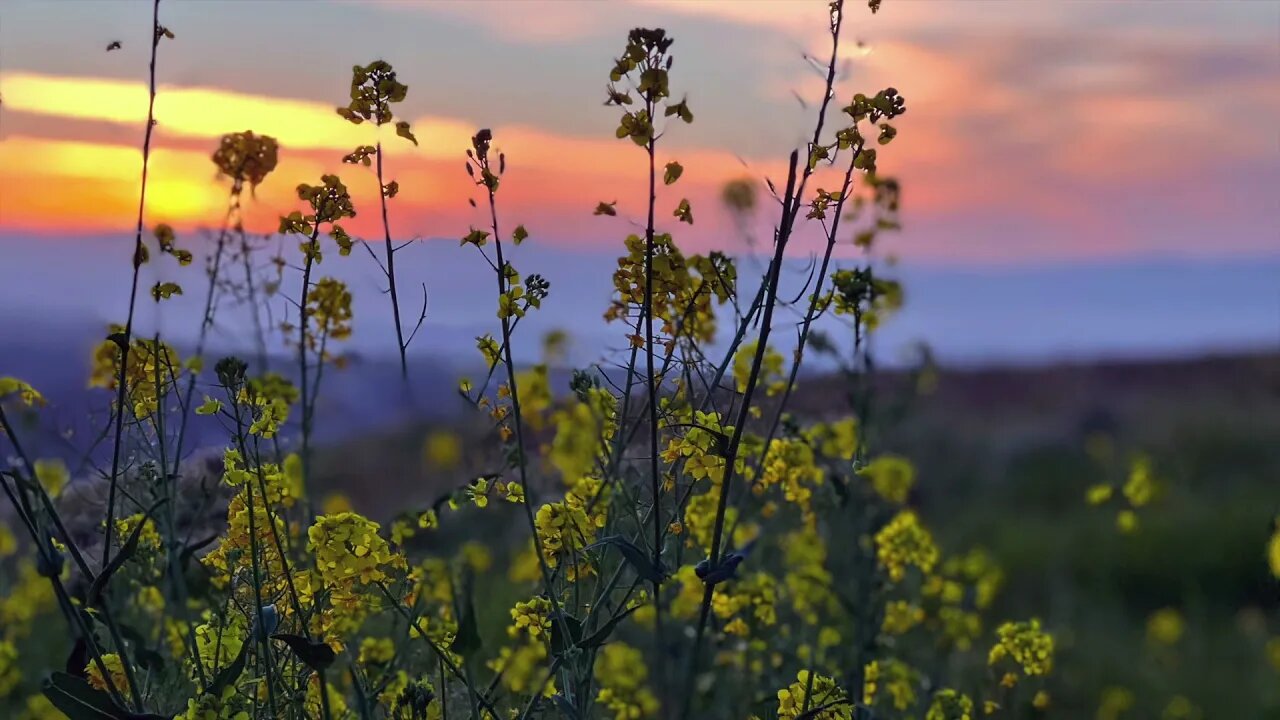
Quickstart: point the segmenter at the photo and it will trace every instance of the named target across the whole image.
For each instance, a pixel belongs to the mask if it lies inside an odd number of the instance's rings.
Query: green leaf
[[[870,171],[874,172],[876,168],[876,158],[877,154],[875,149],[871,148],[866,148],[859,152],[854,161],[854,167],[857,169]]]
[[[675,105],[669,105],[664,112],[664,116],[677,116],[687,124],[692,123],[693,119],[693,114],[688,106],[687,100],[683,100]]]
[[[455,637],[450,649],[465,658],[470,656],[481,648],[482,643],[478,630],[471,588],[469,583],[466,583],[463,592],[461,613],[461,617]]]
[[[569,614],[561,612],[562,621],[552,616],[551,641],[551,649],[553,654],[562,655],[581,641],[583,627],[581,621]],[[566,639],[564,635],[566,626],[571,637]]]
[[[400,121],[396,123],[396,134],[413,142],[416,147],[418,142],[413,134],[407,121]]]
[[[664,184],[671,185],[677,181],[681,176],[683,172],[683,167],[679,162],[673,161],[666,164],[664,175]]]
[[[76,637],[76,639],[65,663],[65,669],[68,674],[82,678],[86,676],[86,668],[90,660],[90,654],[88,650],[88,644],[83,636]]]
[[[118,720],[123,717],[123,712],[115,703],[108,693],[92,688],[86,680],[63,673],[55,672],[42,683],[42,691],[54,706],[72,720],[101,720],[105,719]]]
[[[486,244],[490,233],[476,229],[472,229],[468,234],[461,239],[460,245],[472,244],[478,247],[480,247]]]
[[[157,282],[153,287],[151,291],[153,299],[157,302],[163,299],[167,299],[174,295],[182,295],[183,293],[181,286],[173,282]]]
[[[602,201],[598,203],[593,213],[595,215],[617,216],[616,206],[617,200],[607,203]]]
[[[222,409],[222,405],[220,401],[205,395],[205,401],[195,409],[195,414],[200,415],[210,415],[215,414]]]
[[[588,546],[583,550],[589,550],[601,546],[610,545],[618,549],[625,559],[633,568],[640,577],[651,582],[662,582],[666,574],[660,567],[656,567],[643,550],[628,540],[618,535],[607,536]]]
[[[123,708],[105,691],[95,689],[84,679],[60,672],[55,672],[42,683],[42,691],[52,704],[70,720],[168,720],[165,716],[148,713],[135,713]]]
[[[690,204],[687,199],[682,199],[675,211],[673,212],[673,216],[677,218],[682,222],[693,224],[693,218]]]
[[[149,646],[147,639],[134,627],[122,623],[118,626],[122,637],[134,645],[133,657],[142,668],[155,672],[160,672],[164,665],[164,659],[156,650]]]
[[[517,245],[521,244],[528,237],[529,233],[523,225],[518,225],[513,232],[513,242]]]
[[[321,641],[315,641],[299,635],[283,633],[270,635],[271,638],[285,643],[303,663],[318,673],[322,672],[330,666],[336,658],[336,654],[328,644]],[[250,644],[247,639],[245,645]]]

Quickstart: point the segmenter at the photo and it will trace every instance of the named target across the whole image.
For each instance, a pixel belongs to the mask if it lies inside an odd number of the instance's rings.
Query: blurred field
[[[949,547],[983,546],[992,552],[1007,570],[1007,584],[994,615],[1018,617],[1038,614],[1060,635],[1061,655],[1053,681],[1054,717],[1094,717],[1107,689],[1123,688],[1133,694],[1133,709],[1114,717],[1160,717],[1173,695],[1186,695],[1211,718],[1280,718],[1280,675],[1266,662],[1266,637],[1279,631],[1280,592],[1268,576],[1262,552],[1277,508],[1277,483],[1280,479],[1280,355],[1260,354],[1179,360],[998,368],[941,370],[930,393],[912,393],[914,378],[888,372],[881,377],[876,414],[884,429],[876,445],[914,458],[921,478],[913,500]],[[383,517],[431,500],[447,482],[423,461],[423,437],[443,427],[466,434],[480,429],[454,425],[406,426],[394,432],[354,438],[327,449],[343,462],[317,464],[332,473],[321,479],[322,487],[349,495],[358,509]],[[1149,455],[1162,492],[1139,513],[1138,531],[1127,535],[1116,528],[1114,506],[1091,507],[1083,499],[1087,486],[1099,482],[1122,482],[1133,453]],[[843,414],[841,379],[807,378],[792,405],[800,416]],[[1184,619],[1186,632],[1171,646],[1147,638],[1148,617],[1161,608],[1175,608]],[[483,456],[465,463],[460,473],[483,471]]]

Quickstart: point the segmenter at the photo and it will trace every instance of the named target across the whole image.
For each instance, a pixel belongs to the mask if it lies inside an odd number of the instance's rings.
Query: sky
[[[147,224],[170,222],[185,234],[220,221],[228,192],[208,158],[222,133],[250,129],[279,138],[282,162],[248,204],[249,227],[266,231],[298,204],[293,188],[331,171],[342,175],[362,212],[349,229],[377,236],[376,181],[368,170],[340,164],[341,155],[378,137],[376,128],[349,125],[333,112],[346,99],[352,65],[382,58],[393,64],[410,94],[395,110],[416,129],[417,147],[386,132],[388,174],[402,186],[389,216],[395,237],[448,243],[483,221],[466,202],[473,190],[463,171],[463,152],[476,128],[490,127],[510,166],[500,199],[503,218],[522,223],[560,268],[603,271],[644,210],[646,157],[631,143],[614,139],[618,111],[602,105],[608,72],[631,26],[663,26],[675,37],[672,92],[687,97],[697,119],[663,134],[658,161],[677,160],[686,168],[680,183],[659,193],[660,207],[690,199],[697,222],[688,228],[663,213],[664,225],[687,250],[744,247],[716,198],[728,179],[785,180],[785,155],[809,133],[822,81],[807,59],[827,53],[825,3],[710,0],[419,2],[384,0],[313,2],[250,0],[228,3],[163,0],[160,21],[177,36],[160,44],[156,137],[146,211]],[[897,139],[880,151],[880,172],[901,179],[904,231],[886,239],[884,249],[909,269],[1022,275],[992,307],[1017,301],[1033,274],[1081,266],[1103,272],[1122,291],[1128,267],[1212,265],[1229,284],[1237,271],[1280,265],[1280,3],[1271,1],[887,0],[877,15],[851,0],[836,100],[893,86],[907,99]],[[0,11],[0,251],[10,259],[0,305],[13,307],[41,294],[17,263],[51,258],[68,279],[117,261],[125,274],[137,202],[146,95],[150,2],[7,0]],[[1253,273],[1250,293],[1232,293],[1213,313],[1254,317],[1242,337],[1257,344],[1280,339],[1280,294]],[[1132,300],[1155,314],[1133,326],[1175,326],[1176,313],[1134,284]],[[84,308],[101,305],[90,283],[65,283]],[[616,200],[619,218],[592,217],[596,202]],[[818,228],[808,227],[797,244],[798,256],[815,247]],[[772,211],[760,215],[758,235],[766,238]],[[1126,330],[1103,323],[1098,338]]]

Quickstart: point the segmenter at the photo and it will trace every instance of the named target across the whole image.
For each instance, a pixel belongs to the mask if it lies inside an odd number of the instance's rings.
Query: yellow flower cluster
[[[357,585],[379,584],[390,580],[388,571],[405,568],[406,564],[402,557],[392,552],[388,542],[378,534],[381,525],[353,512],[319,516],[308,530],[308,549],[315,554],[318,571],[327,586],[350,589]]]
[[[823,457],[847,461],[852,459],[858,448],[858,426],[856,418],[850,417],[835,421],[815,424],[802,431],[805,438]]]
[[[35,388],[28,383],[12,376],[0,377],[0,400],[5,400],[12,396],[16,396],[21,403],[27,407],[32,407],[45,404],[45,399]]]
[[[875,535],[876,552],[880,563],[888,572],[892,581],[902,581],[908,567],[914,566],[927,573],[931,570],[938,560],[939,552],[929,531],[921,524],[917,515],[913,511],[905,510],[900,512]]]
[[[1146,626],[1146,634],[1149,641],[1162,645],[1176,645],[1181,638],[1185,630],[1185,623],[1180,612],[1173,608],[1162,608],[1149,615]]]
[[[218,695],[203,693],[197,697],[188,699],[186,710],[177,716],[174,720],[250,720],[251,716],[248,711],[238,707],[236,687],[229,685]]]
[[[70,474],[64,462],[59,459],[41,459],[35,461],[33,469],[35,477],[44,488],[51,498],[57,498],[70,480]]]
[[[919,673],[904,662],[891,658],[873,661],[866,666],[864,676],[863,703],[871,707],[878,702],[882,705],[888,704],[900,712],[908,709],[916,703],[916,689],[920,682]]]
[[[125,379],[127,391],[127,399],[135,417],[147,418],[158,411],[160,399],[171,392],[183,369],[176,351],[166,343],[145,338],[133,338],[130,344]],[[89,387],[116,390],[119,381],[121,348],[114,338],[99,343],[94,350],[89,383]],[[113,336],[123,337],[124,326],[112,325],[110,331]]]
[[[129,686],[120,655],[113,653],[106,653],[101,656],[102,662],[110,676],[111,683],[117,690],[122,691]],[[107,690],[109,686],[96,661],[90,660],[85,668],[89,684],[99,690]]]
[[[905,458],[895,455],[886,454],[876,457],[860,470],[859,474],[868,479],[877,495],[889,502],[900,505],[905,503],[915,482],[915,467]]]
[[[903,635],[924,621],[925,613],[923,609],[909,601],[903,600],[894,600],[886,604],[882,628],[883,632],[890,635]]]
[[[1052,668],[1055,645],[1053,636],[1042,630],[1039,619],[1034,619],[1024,622],[1006,622],[997,629],[998,643],[992,647],[988,657],[988,664],[994,666],[1006,657],[1012,660],[1028,676],[1039,676],[1048,674]]]
[[[249,622],[243,613],[235,612],[227,612],[219,616],[207,609],[203,616],[204,622],[196,626],[193,631],[195,639],[196,655],[206,674],[212,676],[220,669],[227,666],[238,654],[248,635]],[[193,678],[199,675],[194,668],[188,668],[189,675]]]
[[[314,333],[316,337],[334,340],[344,340],[350,337],[352,330],[351,321],[353,316],[351,306],[352,296],[345,283],[331,277],[325,277],[318,280],[307,294],[307,307],[309,316],[315,325]]]
[[[830,677],[814,674],[811,680],[809,670],[802,670],[797,673],[796,680],[787,687],[777,691],[778,706],[777,713],[778,720],[794,720],[802,716],[814,720],[852,720],[852,707],[845,692]]]
[[[816,465],[812,447],[801,439],[777,438],[771,442],[757,483],[751,488],[758,497],[775,487],[781,488],[785,500],[799,508],[806,524],[811,525],[817,521],[812,509],[813,488],[823,482],[823,471]]]
[[[967,553],[950,557],[943,564],[942,575],[967,584],[972,588],[974,605],[980,609],[986,609],[991,605],[1004,582],[1004,572],[986,551],[975,548]]]
[[[284,561],[279,552],[286,539],[291,538],[290,528],[281,515],[282,510],[292,507],[301,497],[301,462],[296,455],[287,456],[282,466],[266,463],[256,467],[248,466],[238,451],[229,448],[224,454],[223,483],[239,491],[229,501],[227,511],[227,529],[216,547],[201,560],[212,573],[215,585],[224,586],[233,577],[252,570],[255,549],[263,580],[263,591],[268,594],[285,592],[288,579],[284,571]],[[251,524],[249,508],[253,508]]]
[[[163,541],[152,519],[139,512],[116,521],[116,534],[120,537],[128,537],[141,525],[142,529],[138,537],[138,546],[139,552],[154,552],[161,549]]]
[[[594,668],[596,677],[601,686],[596,699],[616,720],[636,720],[654,716],[659,706],[657,699],[645,684],[648,677],[647,665],[640,651],[620,642],[607,644],[597,655]]]
[[[574,481],[562,501],[544,504],[535,514],[535,528],[542,546],[543,557],[548,567],[555,568],[566,562],[566,578],[573,582],[580,576],[594,571],[588,559],[580,554],[581,550],[595,540],[597,531],[606,524],[609,492],[601,479],[591,476],[583,476]]]
[[[692,496],[686,505],[682,528],[687,536],[686,543],[691,547],[708,548],[712,542],[718,503],[718,492],[708,492]],[[731,506],[726,509],[725,522],[726,526],[734,526],[738,517],[738,510]]]
[[[713,595],[712,610],[719,619],[726,621],[725,632],[745,637],[749,635],[748,621],[757,626],[770,627],[777,623],[778,584],[774,578],[765,572],[755,572],[740,579],[736,582],[719,586]]]
[[[551,616],[553,608],[551,602],[543,597],[535,597],[527,601],[517,602],[510,612],[513,623],[507,629],[508,635],[515,638],[525,633],[537,641],[549,637],[552,625]]]
[[[897,281],[876,276],[871,267],[835,270],[831,276],[833,290],[831,295],[836,314],[851,316],[861,321],[869,331],[877,328],[889,314],[901,308],[903,301],[902,285]]]
[[[1117,512],[1115,521],[1118,529],[1124,533],[1134,532],[1138,527],[1138,510],[1151,503],[1158,491],[1158,485],[1153,476],[1150,459],[1144,455],[1137,455],[1131,459],[1126,480],[1120,489],[1124,504]],[[1107,482],[1091,485],[1086,491],[1085,497],[1088,504],[1096,506],[1102,505],[1116,497],[1116,488]]]
[[[822,613],[834,610],[839,603],[831,590],[832,576],[827,567],[827,550],[825,542],[814,528],[806,527],[786,535],[784,542],[784,566],[788,569],[783,579],[792,608],[806,623],[817,624]]]
[[[55,605],[55,596],[48,580],[40,575],[34,562],[28,558],[23,558],[17,565],[17,580],[7,588],[6,595],[0,599],[0,626],[6,635],[13,637],[25,636],[32,628],[32,620]]]
[[[358,654],[358,661],[365,665],[384,665],[391,662],[396,653],[395,643],[391,638],[365,637],[360,644]]]
[[[764,389],[767,396],[773,396],[786,390],[786,380],[784,374],[784,358],[777,350],[770,346],[766,346],[761,362],[757,383],[759,387]],[[755,356],[758,350],[758,341],[753,340],[742,344],[733,359],[732,370],[737,392],[744,393],[754,365]]]
[[[974,709],[973,701],[966,695],[950,688],[945,688],[940,690],[934,695],[930,706],[925,716],[926,720],[972,720]]]
[[[569,560],[573,572],[572,557],[592,541],[595,535],[595,527],[581,507],[573,507],[566,501],[545,504],[536,512],[535,525],[541,543],[544,560],[549,567],[558,567],[562,560]]]
[[[232,179],[237,188],[247,181],[251,187],[258,185],[276,167],[278,160],[278,143],[274,138],[264,135],[256,135],[251,130],[226,134],[221,137],[219,145],[211,158],[221,174]]]
[[[504,646],[499,649],[498,656],[487,663],[488,667],[496,673],[501,673],[501,683],[510,691],[517,694],[531,694],[537,691],[536,685],[538,681],[546,677],[546,664],[547,652],[545,643],[522,642],[512,646]],[[555,693],[554,680],[550,680],[541,690],[543,694],[549,696]]]
[[[391,64],[382,60],[376,60],[365,66],[353,66],[350,94],[351,100],[347,106],[337,108],[337,113],[353,124],[360,124],[366,120],[382,125],[390,122],[394,119],[391,104],[402,102],[407,96],[408,86],[398,81],[396,73]]]
[[[22,679],[22,675],[18,661],[18,654],[17,649],[12,642],[0,640],[0,699],[7,697],[18,685]]]
[[[437,694],[434,685],[425,677],[413,682],[409,682],[407,674],[401,670],[394,681],[379,696],[380,701],[388,706],[390,720],[440,720],[442,716],[441,702],[436,701]]]
[[[653,282],[652,305],[655,320],[662,320],[660,333],[665,337],[666,352],[673,351],[676,333],[708,343],[714,338],[716,329],[715,306],[727,302],[732,296],[736,278],[736,270],[731,259],[719,253],[686,257],[676,246],[670,234],[656,233],[653,240]],[[627,255],[620,257],[613,278],[616,294],[604,317],[610,321],[626,318],[644,302],[646,286],[645,266],[646,242],[644,237],[632,233],[625,240]],[[632,336],[633,344],[642,346],[645,338]]]
[[[578,398],[567,406],[552,412],[551,424],[556,430],[547,455],[548,461],[567,483],[595,471],[596,463],[607,455],[609,443],[616,430],[617,400],[611,393],[601,388],[589,388]]]

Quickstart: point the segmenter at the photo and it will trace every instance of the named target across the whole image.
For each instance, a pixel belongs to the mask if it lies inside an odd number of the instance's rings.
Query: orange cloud
[[[246,129],[278,138],[286,149],[348,149],[374,140],[374,130],[367,125],[356,126],[339,119],[332,105],[313,101],[263,96],[216,88],[172,86],[159,86],[155,111],[159,132],[170,137],[216,139],[225,133]],[[141,126],[145,121],[149,89],[144,82],[85,77],[76,77],[14,72],[0,74],[6,109],[45,116]],[[415,130],[421,144],[418,153],[444,152],[438,138],[455,138],[459,132],[470,133],[470,125],[453,120],[429,118],[421,120]]]
[[[327,104],[201,87],[161,86],[156,103],[158,132],[152,155],[146,213],[147,223],[166,222],[186,228],[219,224],[226,209],[226,184],[218,181],[207,152],[194,149],[207,140],[209,151],[224,132],[246,128],[277,137],[282,145],[280,166],[260,189],[247,217],[251,227],[263,231],[274,228],[277,217],[299,205],[293,190],[299,182],[315,182],[323,172],[336,172],[346,180],[360,208],[377,205],[376,182],[367,168],[341,165],[340,157],[357,144],[369,142],[372,128],[344,123]],[[7,200],[0,209],[0,227],[77,230],[126,229],[134,223],[142,157],[136,145],[92,141],[95,126],[143,125],[148,92],[143,82],[16,72],[1,75],[7,110],[36,116],[77,120],[77,140],[36,137],[44,129],[29,123],[22,134],[0,140],[0,186]],[[597,202],[640,197],[645,171],[645,155],[631,143],[607,137],[579,137],[521,125],[494,128],[497,146],[508,154],[510,179],[503,189],[505,210],[534,222],[553,214],[558,218],[586,217]],[[403,191],[393,204],[392,221],[397,234],[461,236],[471,215],[465,201],[474,188],[462,172],[462,157],[477,126],[462,119],[421,117],[413,123],[419,146],[397,140],[388,154],[388,179],[399,179]],[[725,180],[745,173],[738,158],[726,151],[690,148],[671,153],[662,150],[659,163],[677,159],[687,168],[679,186],[664,191],[673,206],[682,196],[714,203]],[[377,213],[366,212],[350,224],[353,231],[376,233]],[[556,238],[574,238],[576,229],[556,227]]]
[[[0,228],[91,230],[130,228],[135,221],[140,188],[141,152],[137,147],[77,141],[14,136],[0,142],[0,191],[6,199],[0,206]],[[227,186],[217,181],[207,153],[163,147],[153,148],[149,173],[146,214],[149,223],[167,222],[182,227],[218,223],[226,209]],[[323,166],[302,156],[282,161],[280,172],[297,177],[318,176]],[[290,198],[282,185],[273,185],[263,199],[288,202]]]
[[[140,186],[141,151],[130,145],[16,135],[0,140],[0,228],[72,231],[126,230],[134,225]],[[571,242],[596,237],[604,227],[589,215],[598,201],[622,200],[619,210],[640,212],[627,204],[643,194],[645,155],[630,142],[567,136],[522,126],[495,129],[496,146],[508,155],[508,176],[501,193],[504,216],[543,227],[542,239]],[[418,121],[420,142],[434,146],[430,152],[414,152],[408,144],[388,154],[388,179],[398,179],[403,192],[392,202],[391,222],[397,236],[461,237],[469,224],[485,221],[466,205],[475,188],[462,171],[462,158],[473,130],[469,124],[425,118]],[[218,180],[208,153],[192,149],[189,140],[176,147],[162,137],[152,151],[146,211],[147,225],[165,221],[181,229],[219,225],[226,210],[227,184]],[[246,211],[247,226],[260,232],[274,229],[279,215],[299,207],[294,188],[301,182],[314,183],[322,173],[335,172],[344,178],[359,209],[377,207],[376,181],[368,168],[341,164],[337,150],[283,148],[278,169],[261,186]],[[705,235],[722,183],[744,173],[737,159],[722,151],[689,149],[659,155],[660,164],[677,159],[687,168],[679,184],[660,192],[664,206],[687,196],[696,203],[702,223],[692,234]],[[365,211],[347,225],[351,231],[368,235],[380,233],[378,212]]]

